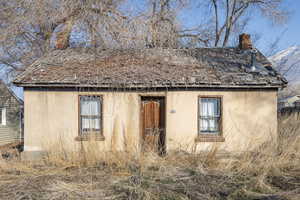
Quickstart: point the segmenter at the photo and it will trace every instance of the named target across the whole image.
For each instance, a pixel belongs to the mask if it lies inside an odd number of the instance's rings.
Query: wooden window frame
[[[199,95],[197,99],[198,103],[196,104],[198,105],[197,110],[197,126],[198,124],[197,136],[195,140],[195,142],[224,142],[225,140],[225,138],[223,136],[223,96],[217,95]],[[218,134],[201,134],[200,119],[199,121],[200,116],[201,102],[200,100],[204,98],[219,99],[220,101],[220,115],[219,126],[219,130]]]
[[[105,139],[103,132],[103,103],[104,103],[103,99],[103,95],[85,94],[87,95],[79,95],[78,98],[78,136],[74,139],[77,141],[86,141],[93,140],[100,141],[104,141]],[[100,114],[100,118],[99,116],[100,122],[100,129],[96,131],[94,131],[90,133],[82,134],[82,124],[81,105],[81,97],[98,97],[100,101],[100,110],[101,108]]]

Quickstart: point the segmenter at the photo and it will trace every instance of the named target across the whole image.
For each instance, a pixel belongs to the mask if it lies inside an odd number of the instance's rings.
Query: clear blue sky
[[[262,33],[262,37],[259,42],[258,44],[258,48],[260,48],[264,49],[269,43],[273,41],[278,37],[282,36],[278,45],[280,50],[287,48],[290,46],[296,45],[300,45],[300,0],[286,0],[285,4],[283,6],[288,9],[291,13],[290,14],[289,21],[288,19],[287,24],[278,26],[279,25],[273,25],[269,22],[261,18],[261,16],[256,17],[249,25],[249,30],[255,32]]]
[[[263,17],[258,15],[251,19],[245,31],[251,34],[258,34],[261,36],[260,40],[256,43],[256,47],[262,51],[266,51],[272,42],[276,40],[278,37],[282,36],[278,44],[278,49],[276,50],[281,50],[289,47],[295,45],[300,45],[300,0],[285,0],[285,2],[282,6],[290,12],[290,16],[286,24],[282,25],[273,25],[270,21]],[[180,17],[180,21],[184,22],[185,26],[190,27],[197,25],[197,20],[201,21],[201,17],[204,17],[204,15],[199,14],[199,9],[192,6],[186,9],[189,9],[188,14],[182,14]]]

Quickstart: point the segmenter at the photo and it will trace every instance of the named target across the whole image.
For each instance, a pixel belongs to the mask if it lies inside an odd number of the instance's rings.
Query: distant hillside
[[[300,84],[300,46],[293,46],[277,53],[269,58],[270,60],[274,65],[286,78],[289,82],[289,84],[296,85],[296,84]]]

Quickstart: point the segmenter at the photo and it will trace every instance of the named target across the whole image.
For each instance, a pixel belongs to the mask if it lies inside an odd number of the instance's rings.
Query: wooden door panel
[[[160,101],[151,100],[149,101],[144,101],[143,104],[143,147],[144,151],[151,151],[156,152],[158,149],[158,145],[160,133]]]

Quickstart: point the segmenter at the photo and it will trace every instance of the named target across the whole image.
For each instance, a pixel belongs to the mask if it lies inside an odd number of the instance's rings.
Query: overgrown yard
[[[262,200],[281,199],[300,200],[300,136],[299,121],[295,120],[295,116],[291,116],[288,120],[286,117],[280,120],[279,142],[275,144],[269,143],[263,145],[254,152],[241,153],[236,155],[219,155],[217,149],[213,149],[209,152],[198,154],[187,154],[182,151],[170,153],[164,157],[159,157],[154,154],[150,154],[138,157],[125,153],[106,153],[95,159],[94,153],[86,152],[82,156],[75,155],[71,156],[50,154],[40,163],[27,163],[16,160],[0,160],[0,199],[135,199],[183,200],[188,199],[243,199]]]

